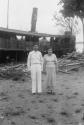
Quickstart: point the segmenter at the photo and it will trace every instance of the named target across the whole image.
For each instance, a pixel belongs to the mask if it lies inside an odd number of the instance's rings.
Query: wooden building
[[[63,35],[54,35],[42,33],[32,32],[22,31],[10,29],[4,28],[0,28],[0,63],[4,62],[19,61],[26,61],[27,57],[27,53],[32,50],[33,45],[37,43],[39,43],[39,38],[49,37],[50,38],[50,42],[49,42],[48,46],[51,45],[54,50],[54,52],[57,52],[59,56],[60,51],[63,52],[64,50],[66,54],[68,51],[69,50],[73,51],[75,48],[75,42],[74,40],[73,42],[69,40],[67,41],[65,40],[65,36],[67,39],[67,36]],[[66,42],[68,49],[66,52],[65,49],[67,49],[65,45]],[[58,38],[60,39],[60,38],[64,40],[57,40]],[[73,45],[73,50],[72,48],[71,50],[72,47],[69,45]],[[45,49],[41,49],[43,53],[44,50]],[[63,51],[63,47],[65,47],[64,49]],[[72,44],[70,43],[74,43],[74,44]],[[71,39],[71,36],[70,37]]]
[[[44,37],[55,37],[55,35],[46,34],[42,33],[31,32],[23,31],[16,30],[4,28],[0,28],[0,62],[7,62],[5,61],[9,59],[11,62],[11,60],[20,61],[25,61],[27,56],[27,52],[29,52],[32,48],[33,45],[39,42],[39,38]]]

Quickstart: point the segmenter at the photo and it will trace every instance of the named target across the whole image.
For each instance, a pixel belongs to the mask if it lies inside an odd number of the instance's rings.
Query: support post
[[[9,0],[8,0],[7,9],[7,28],[8,30],[9,18]]]

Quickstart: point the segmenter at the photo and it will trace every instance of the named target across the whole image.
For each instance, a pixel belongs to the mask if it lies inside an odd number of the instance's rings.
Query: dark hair
[[[48,47],[47,51],[51,49],[52,51],[52,47]]]
[[[36,46],[40,46],[38,44],[34,44],[33,47]]]

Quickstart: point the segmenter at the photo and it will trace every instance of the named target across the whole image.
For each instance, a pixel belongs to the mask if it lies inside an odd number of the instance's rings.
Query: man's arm
[[[43,70],[43,58],[41,53],[40,56],[41,66],[42,72]]]
[[[27,66],[29,72],[31,69],[31,54],[29,53],[27,61]]]

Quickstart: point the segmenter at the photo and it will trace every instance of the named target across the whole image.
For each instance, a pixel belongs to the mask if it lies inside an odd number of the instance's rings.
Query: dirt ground
[[[49,95],[44,93],[41,95],[32,95],[31,92],[31,80],[29,76],[21,80],[16,80],[6,79],[0,78],[0,121],[0,125],[63,125],[67,124],[67,125],[71,124],[76,125],[80,123],[82,118],[83,120],[84,118],[83,114],[84,112],[84,68],[82,68],[78,71],[73,71],[69,74],[61,73],[62,72],[57,73],[56,91],[56,95]],[[42,84],[43,82],[43,92],[45,89],[45,75],[43,75]]]

